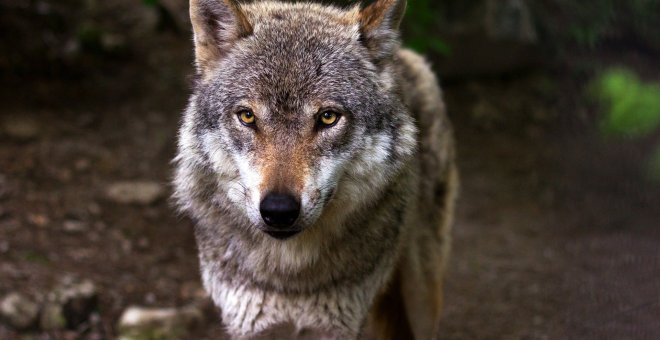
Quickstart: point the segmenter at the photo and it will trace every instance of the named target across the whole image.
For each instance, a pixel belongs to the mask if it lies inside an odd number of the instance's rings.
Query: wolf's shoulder
[[[403,48],[397,52],[398,65],[402,80],[402,84],[404,92],[410,94],[423,95],[429,100],[439,100],[441,93],[437,78],[430,64],[425,57],[409,49]]]

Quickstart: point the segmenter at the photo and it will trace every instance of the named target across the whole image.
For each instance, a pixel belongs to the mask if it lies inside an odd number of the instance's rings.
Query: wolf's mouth
[[[280,240],[285,240],[290,238],[296,235],[301,232],[300,230],[288,231],[280,231],[264,230],[265,233],[274,238]]]

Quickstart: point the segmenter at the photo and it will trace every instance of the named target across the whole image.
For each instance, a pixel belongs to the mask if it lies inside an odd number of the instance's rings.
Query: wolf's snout
[[[300,203],[294,196],[286,194],[280,194],[270,193],[262,201],[260,205],[260,212],[263,219],[268,226],[279,229],[285,229],[292,226],[298,217],[300,212]]]

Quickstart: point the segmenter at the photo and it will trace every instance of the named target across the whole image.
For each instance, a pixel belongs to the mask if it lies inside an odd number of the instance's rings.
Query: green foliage
[[[450,46],[437,36],[430,33],[436,30],[437,20],[440,16],[437,9],[433,8],[431,0],[415,0],[408,2],[408,5],[405,22],[405,30],[407,34],[406,44],[411,48],[421,53],[434,52],[443,55],[449,55],[451,52]]]
[[[607,71],[594,82],[592,89],[596,97],[605,111],[600,127],[602,132],[606,135],[622,136],[632,138],[639,138],[648,136],[660,130],[660,83],[644,83],[633,73],[624,69],[612,69]],[[660,182],[660,145],[656,145],[656,150],[647,163],[647,177],[656,182]]]
[[[571,1],[566,4],[568,9],[574,17],[569,28],[569,32],[571,36],[579,45],[591,48],[595,47],[605,34],[610,26],[615,15],[615,0],[601,0],[599,1]]]
[[[600,78],[596,80],[594,88],[596,97],[607,111],[601,123],[601,128],[604,134],[634,137],[642,137],[654,132],[660,127],[660,84],[655,83],[645,84],[632,72],[622,69],[613,69],[605,72]]]
[[[155,7],[159,4],[159,0],[142,0],[143,4],[147,6],[154,7]]]
[[[641,43],[651,46],[656,46],[660,41],[660,27],[657,23],[660,10],[660,0],[628,0],[624,1],[614,0],[583,1],[565,0],[559,0],[560,6],[565,13],[566,19],[569,24],[567,28],[568,38],[583,47],[594,48],[602,41],[609,38],[616,39],[628,39],[633,38],[638,39]]]

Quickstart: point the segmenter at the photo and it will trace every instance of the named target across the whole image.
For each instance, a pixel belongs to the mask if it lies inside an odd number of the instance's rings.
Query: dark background
[[[447,281],[442,339],[660,339],[660,115],[660,1],[481,0],[411,0],[403,28],[405,45],[426,54],[441,78],[450,115],[456,129],[463,186],[454,231],[454,249]],[[216,314],[200,294],[196,253],[190,221],[177,215],[168,200],[177,125],[186,102],[192,70],[192,47],[186,0],[2,0],[0,10],[0,299],[18,293],[28,322],[18,329],[6,312],[0,313],[0,338],[113,338],[121,332],[117,324],[122,312],[131,305],[158,308],[198,306],[203,316],[168,333],[191,338],[213,338],[221,334]],[[80,305],[57,306],[59,288],[87,281],[95,286],[94,298]],[[52,304],[64,311],[60,323],[43,321]],[[129,187],[117,195],[111,192],[124,182]]]

